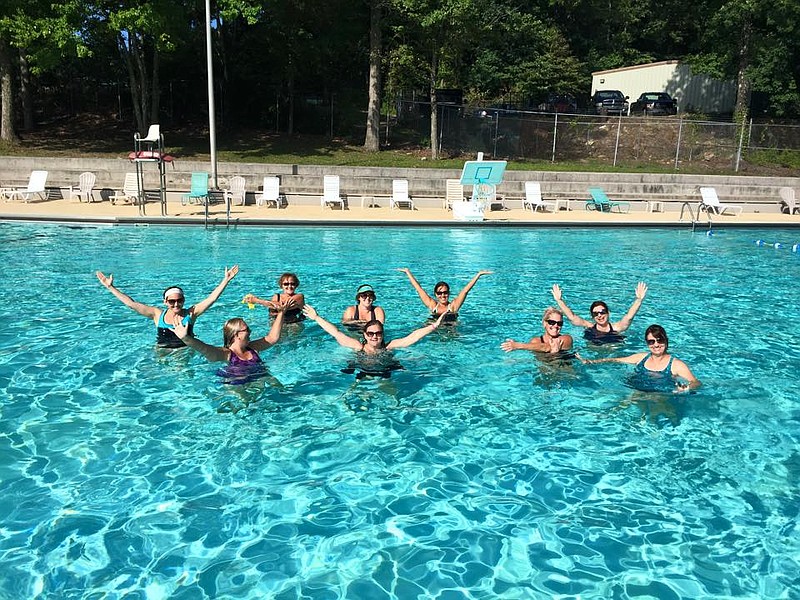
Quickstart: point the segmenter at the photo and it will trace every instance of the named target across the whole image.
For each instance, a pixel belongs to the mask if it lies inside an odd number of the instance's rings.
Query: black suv
[[[673,115],[677,114],[677,102],[669,96],[669,94],[662,92],[644,92],[631,106],[631,113],[647,115]]]
[[[628,97],[618,90],[599,90],[592,96],[590,106],[596,114],[604,115],[613,114],[622,115],[628,113]]]

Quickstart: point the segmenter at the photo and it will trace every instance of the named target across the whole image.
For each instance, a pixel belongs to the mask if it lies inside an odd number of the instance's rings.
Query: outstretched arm
[[[559,308],[571,323],[576,326],[591,327],[592,323],[576,315],[564,301],[562,295],[562,291],[558,284],[554,284],[552,288],[552,295]]]
[[[363,346],[360,342],[341,332],[331,323],[321,317],[311,305],[306,304],[303,309],[304,314],[310,319],[320,325],[320,327],[330,335],[342,346],[356,350],[360,350]]]
[[[509,352],[518,350],[537,351],[541,351],[544,347],[538,338],[532,338],[528,343],[518,342],[508,337],[505,341],[501,343],[501,347],[505,352]]]
[[[588,360],[582,358],[579,354],[576,355],[583,364],[617,363],[632,364],[636,364],[642,360],[648,353],[637,353],[632,355],[621,357],[608,357]]]
[[[701,383],[692,372],[686,363],[678,359],[673,359],[672,374],[686,381],[686,384],[679,383],[676,391],[681,392],[693,390],[700,387]]]
[[[643,282],[639,282],[635,292],[636,298],[622,319],[618,322],[613,324],[613,328],[618,332],[622,332],[629,328],[645,297],[648,289],[647,285]]]
[[[161,313],[161,309],[151,306],[143,304],[134,300],[129,296],[116,288],[113,283],[113,274],[105,275],[101,272],[97,270],[96,275],[103,286],[107,289],[119,300],[126,306],[143,316],[156,320]]]
[[[254,341],[251,341],[250,346],[257,351],[265,349],[275,344],[280,339],[286,305],[280,305],[276,312],[276,316],[268,334],[262,338]]]
[[[432,310],[436,307],[436,300],[430,297],[421,286],[408,268],[401,268],[397,271],[403,272],[407,275],[412,285],[417,292],[424,305],[429,309]]]
[[[460,292],[456,298],[451,304],[451,308],[452,312],[458,312],[463,304],[468,294],[482,276],[493,273],[492,271],[482,270],[476,274]]]
[[[235,277],[239,270],[238,265],[235,265],[229,270],[226,266],[223,278],[219,285],[213,290],[209,296],[194,306],[192,312],[194,318],[198,317],[208,309],[216,302],[231,280]]]
[[[228,360],[230,351],[228,349],[209,345],[189,334],[187,326],[178,321],[173,328],[176,335],[188,346],[198,351],[211,362],[219,362]]]
[[[444,317],[448,313],[442,313],[436,322],[416,330],[405,337],[393,340],[385,347],[388,349],[404,348],[413,345],[424,337],[436,330],[440,325]]]

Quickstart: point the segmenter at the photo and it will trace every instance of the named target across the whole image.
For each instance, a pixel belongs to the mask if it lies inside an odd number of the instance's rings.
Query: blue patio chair
[[[208,186],[208,181],[209,177],[207,173],[203,172],[193,172],[191,178],[191,187],[189,193],[183,195],[181,201],[182,205],[193,204],[208,204],[209,199]]]
[[[587,210],[596,210],[600,212],[614,212],[614,208],[618,212],[622,213],[623,212],[628,213],[630,210],[630,202],[619,202],[610,200],[604,191],[600,188],[589,188],[591,199],[586,203],[585,208]]]

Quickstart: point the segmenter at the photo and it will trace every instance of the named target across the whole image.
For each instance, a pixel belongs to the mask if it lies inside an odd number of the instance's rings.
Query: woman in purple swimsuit
[[[279,305],[277,309],[277,315],[268,334],[262,338],[251,340],[250,336],[251,330],[243,319],[237,317],[227,320],[223,327],[223,346],[219,347],[210,345],[194,337],[183,323],[176,323],[173,328],[177,336],[188,346],[200,352],[210,361],[215,362],[227,361],[228,365],[221,373],[226,379],[226,383],[242,384],[267,375],[267,371],[258,352],[274,345],[280,338],[283,322],[285,305]]]

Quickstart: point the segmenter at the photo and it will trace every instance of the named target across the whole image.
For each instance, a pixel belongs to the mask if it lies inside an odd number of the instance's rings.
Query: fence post
[[[682,130],[683,120],[682,116],[679,120],[679,130],[678,134],[676,148],[675,163],[674,170],[678,170],[679,157],[680,151],[680,147],[682,136]]]
[[[620,113],[618,121],[618,126],[615,144],[615,148],[613,162],[612,166],[616,166],[620,134],[621,128],[622,116]]]
[[[558,122],[558,112],[555,113],[554,126],[553,134],[552,155],[551,162],[555,164],[556,157],[555,159],[556,149],[557,130]]]
[[[493,153],[492,157],[496,159],[497,155],[497,144],[499,125],[499,120],[500,114],[498,110],[495,114],[495,127],[494,146]]]
[[[734,171],[738,173],[741,158],[743,142],[745,130],[743,122],[740,127],[740,138],[737,152]]]

